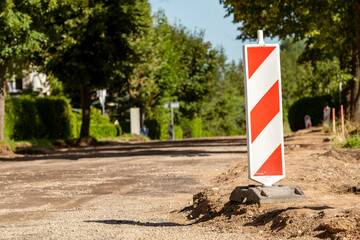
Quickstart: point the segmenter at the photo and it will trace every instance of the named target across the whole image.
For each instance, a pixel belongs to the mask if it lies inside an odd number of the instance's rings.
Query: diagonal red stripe
[[[248,62],[248,68],[249,80],[255,72],[259,67],[266,59],[272,52],[276,47],[249,47],[247,48]]]
[[[279,101],[279,79],[276,82],[261,99],[250,112],[251,124],[251,142],[253,143],[257,137],[273,118],[277,115],[280,110]]]
[[[283,173],[282,160],[282,156],[281,143],[277,148],[264,163],[255,174],[254,176],[271,176],[282,175]]]

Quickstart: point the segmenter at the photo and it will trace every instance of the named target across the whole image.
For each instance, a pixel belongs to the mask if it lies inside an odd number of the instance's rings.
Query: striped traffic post
[[[170,140],[174,140],[174,129],[172,124],[171,124],[169,125],[168,126],[168,139]]]
[[[258,31],[258,44],[254,45],[245,45],[243,48],[244,60],[246,107],[248,159],[248,170],[249,178],[265,185],[269,186],[285,177],[285,171],[282,112],[281,82],[280,63],[280,50],[278,44],[264,44],[262,35],[262,31]]]
[[[327,105],[324,109],[323,116],[324,120],[323,118],[323,124],[329,124],[330,122],[330,116],[331,108],[328,106]]]
[[[305,127],[306,129],[310,129],[312,126],[311,117],[308,115],[307,114],[304,118],[305,123]]]
[[[262,31],[258,31],[258,44],[254,45],[245,45],[243,49],[244,59],[244,72],[246,103],[246,108],[248,159],[248,170],[249,178],[262,184],[259,186],[253,185],[236,187],[230,195],[230,200],[241,203],[245,200],[249,203],[257,203],[261,204],[266,203],[292,202],[305,201],[306,197],[299,187],[295,186],[272,185],[285,177],[284,143],[283,136],[282,107],[279,44],[274,44],[270,45],[264,44]]]

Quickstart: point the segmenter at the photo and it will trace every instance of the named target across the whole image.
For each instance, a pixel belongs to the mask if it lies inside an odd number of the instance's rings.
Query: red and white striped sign
[[[305,121],[305,125],[306,129],[308,129],[312,127],[312,124],[311,119],[309,115],[306,115],[304,119]]]
[[[274,44],[268,45],[262,44],[260,45],[245,45],[243,48],[244,60],[246,103],[247,131],[248,158],[249,170],[249,178],[265,185],[269,186],[285,177],[285,165],[284,154],[283,131],[282,106],[279,44]]]
[[[324,108],[324,112],[323,114],[324,118],[323,123],[325,124],[329,124],[330,122],[330,116],[331,108],[327,106],[327,107]]]
[[[174,132],[173,125],[169,124],[171,125],[168,125],[168,139],[173,140]]]

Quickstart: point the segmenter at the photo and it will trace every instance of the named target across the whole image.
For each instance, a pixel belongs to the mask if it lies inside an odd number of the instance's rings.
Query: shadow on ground
[[[143,222],[127,220],[89,220],[83,222],[90,223],[100,223],[104,224],[121,225],[131,225],[135,226],[154,227],[168,227],[187,226],[185,225],[184,225],[172,222],[161,222],[157,223],[147,222]]]
[[[242,154],[247,152],[245,151],[235,151],[232,147],[246,146],[246,137],[227,137],[229,138],[215,139],[193,139],[177,141],[154,141],[137,143],[125,142],[109,142],[101,143],[94,147],[82,147],[62,149],[56,149],[49,153],[39,154],[38,150],[35,154],[19,155],[14,155],[14,157],[0,157],[0,161],[23,161],[46,160],[77,160],[83,158],[117,158],[133,156],[153,156],[157,155],[174,157],[181,156],[201,156],[199,157],[209,156],[215,154]],[[202,147],[213,147],[213,150],[210,151],[193,148],[200,148]],[[230,147],[229,150],[223,150],[223,147]],[[221,151],[217,151],[217,148],[222,149]],[[178,148],[175,150],[172,148]]]

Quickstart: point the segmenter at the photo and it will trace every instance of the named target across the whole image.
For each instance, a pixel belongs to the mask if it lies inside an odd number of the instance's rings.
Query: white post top
[[[258,30],[257,33],[258,44],[263,45],[265,44],[263,38],[263,31],[262,30]]]

